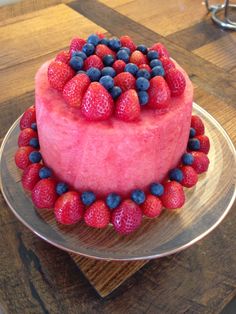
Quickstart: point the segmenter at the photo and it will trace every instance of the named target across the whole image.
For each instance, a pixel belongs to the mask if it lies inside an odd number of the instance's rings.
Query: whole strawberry
[[[210,163],[209,159],[206,154],[205,154],[202,152],[193,152],[191,153],[194,158],[194,160],[192,166],[198,174],[200,174],[207,171]]]
[[[66,83],[73,77],[75,73],[73,69],[68,65],[67,64],[60,61],[52,61],[49,66],[48,69],[48,80],[50,84],[50,86],[54,88],[59,91],[62,91]]]
[[[181,167],[183,178],[181,182],[180,183],[185,187],[190,188],[194,186],[195,186],[198,181],[198,175],[196,171],[195,171],[193,167],[189,166],[185,166]]]
[[[144,69],[148,71],[150,74],[151,70],[151,67],[147,64],[140,64],[139,67],[139,69]]]
[[[77,37],[78,38],[73,38],[70,44],[70,48],[69,50],[70,56],[71,56],[73,52],[77,51],[81,51],[83,47],[86,42],[85,40]]]
[[[53,207],[57,198],[56,189],[56,184],[54,180],[50,178],[46,178],[48,179],[43,179],[39,181],[38,182],[33,188],[31,197],[33,202],[36,207],[41,209],[45,208],[49,209]]]
[[[147,59],[145,55],[141,52],[137,50],[133,52],[130,57],[130,62],[136,64],[138,66],[142,64],[146,64],[147,63]]]
[[[32,106],[26,110],[22,116],[20,120],[20,129],[22,130],[26,128],[30,128],[32,123],[35,123],[36,121],[36,117],[35,106]]]
[[[171,69],[171,68],[175,68],[175,65],[173,61],[167,57],[161,57],[160,60],[165,71],[165,73]]]
[[[83,211],[84,209],[78,193],[74,191],[70,191],[61,195],[57,200],[54,207],[54,213],[57,221],[62,224],[69,225],[74,224],[81,220],[83,216]]]
[[[102,61],[101,58],[100,58],[96,55],[92,55],[88,57],[84,62],[84,70],[86,70],[86,71],[90,68],[92,67],[97,68],[100,70],[102,70],[104,66]]]
[[[20,147],[25,146],[29,146],[30,141],[32,138],[36,138],[38,137],[37,132],[30,128],[26,128],[22,130],[19,135],[18,140],[18,146]]]
[[[130,89],[123,93],[119,97],[116,102],[115,116],[119,119],[124,121],[129,122],[137,120],[140,116],[140,111],[141,113],[139,101],[137,93],[134,89]]]
[[[205,135],[199,135],[195,137],[195,138],[199,140],[200,144],[200,149],[198,151],[202,152],[206,154],[208,154],[208,153],[210,149],[210,143],[209,138]]]
[[[113,51],[108,47],[106,45],[100,44],[96,46],[95,54],[100,58],[103,59],[104,56],[107,55],[111,55],[115,58],[116,55],[114,51]]]
[[[195,129],[197,137],[199,135],[203,135],[205,132],[205,128],[203,122],[199,116],[193,115],[192,114],[191,121],[191,127]]]
[[[89,87],[90,81],[89,77],[86,74],[82,73],[75,76],[69,81],[68,81],[63,90],[63,97],[67,103],[71,106],[75,107],[79,107],[81,106],[83,97],[88,87]]]
[[[81,110],[82,113],[87,120],[94,121],[101,121],[106,120],[112,115],[114,104],[114,102],[111,96],[108,92],[100,83],[96,82],[92,82],[85,93],[82,101]]]
[[[97,201],[96,201],[86,209],[84,216],[85,223],[89,226],[91,227],[98,228],[103,228],[107,226],[109,224],[110,220],[110,212],[104,201],[100,200],[99,200]]]
[[[55,59],[55,61],[60,61],[64,63],[69,64],[70,58],[70,53],[67,51],[60,51],[62,52],[58,53]]]
[[[135,51],[136,50],[136,46],[133,41],[129,36],[125,35],[126,36],[121,36],[120,39],[121,43],[123,47],[126,47],[130,49],[131,53]]]
[[[25,169],[30,163],[31,165],[30,159],[29,161],[29,156],[32,151],[34,151],[33,147],[29,146],[24,146],[26,147],[22,147],[18,148],[18,149],[15,154],[15,162],[17,167],[21,169]]]
[[[138,229],[141,224],[142,220],[142,213],[141,209],[137,204],[130,200],[124,200],[120,205],[120,206],[115,209],[112,214],[112,223],[116,232],[126,235],[131,233]]]
[[[164,57],[165,57],[169,58],[169,54],[167,50],[164,45],[160,43],[157,43],[153,45],[150,49],[150,50],[154,50],[158,52],[159,56],[159,58]]]
[[[122,72],[124,72],[124,71],[126,64],[123,60],[116,60],[113,64],[112,66],[116,72],[118,74]]]
[[[182,95],[185,89],[186,83],[184,76],[179,70],[175,68],[171,68],[165,75],[165,78],[170,89],[172,97],[173,96],[178,96]]]
[[[40,180],[39,174],[39,170],[43,167],[43,165],[38,163],[33,163],[35,164],[31,164],[26,168],[24,169],[21,182],[24,189],[31,191],[39,180]]]
[[[124,92],[131,89],[135,89],[135,83],[136,81],[134,77],[131,73],[127,72],[123,72],[119,74],[114,78],[114,82],[115,86],[119,86],[123,92]]]
[[[160,199],[157,197],[153,195],[148,195],[146,198],[145,202],[141,205],[141,208],[144,215],[150,218],[154,218],[159,216],[161,213],[163,209],[162,203]]]
[[[182,185],[179,183],[175,181],[169,181],[171,182],[166,182],[163,184],[164,188],[164,192],[162,196],[160,198],[164,207],[168,209],[175,209],[180,208],[184,205],[185,201],[185,196]]]
[[[150,86],[148,92],[149,96],[149,100],[148,104],[150,108],[157,109],[165,109],[168,105],[168,101],[170,98],[170,90],[165,80],[162,76],[154,76],[150,81]]]

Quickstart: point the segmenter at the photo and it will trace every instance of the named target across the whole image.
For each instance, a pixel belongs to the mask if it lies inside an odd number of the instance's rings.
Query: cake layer
[[[104,196],[111,192],[116,192],[126,196],[135,188],[146,189],[150,183],[163,181],[169,170],[176,166],[185,150],[188,140],[192,108],[193,92],[192,85],[186,73],[178,66],[186,78],[186,86],[184,94],[178,97],[173,97],[166,112],[148,109],[142,110],[140,121],[129,123],[113,118],[103,122],[88,122],[82,116],[79,109],[70,107],[65,102],[59,92],[49,86],[47,75],[48,61],[38,71],[36,77],[36,112],[38,132],[41,151],[45,164],[53,170],[59,180],[64,181],[79,191],[92,190],[99,196]]]

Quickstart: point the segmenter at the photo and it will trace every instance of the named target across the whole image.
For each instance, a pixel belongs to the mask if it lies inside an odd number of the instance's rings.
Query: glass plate
[[[194,104],[194,113],[200,116],[204,121],[207,134],[211,142],[211,149],[209,154],[210,164],[208,172],[199,176],[199,181],[195,188],[185,189],[186,201],[184,208],[174,211],[164,211],[160,217],[153,220],[144,218],[140,229],[130,236],[121,236],[116,233],[111,226],[105,229],[98,230],[87,227],[83,222],[73,226],[64,226],[57,224],[52,211],[35,209],[33,205],[29,194],[24,191],[21,185],[21,172],[15,167],[14,156],[17,146],[17,140],[19,132],[19,119],[14,123],[8,132],[2,144],[0,155],[0,182],[3,195],[10,208],[20,221],[41,238],[55,246],[64,250],[92,258],[111,260],[133,260],[157,258],[175,253],[188,247],[204,237],[214,229],[223,219],[229,211],[235,199],[236,169],[235,149],[228,135],[216,120],[208,113],[196,104]]]

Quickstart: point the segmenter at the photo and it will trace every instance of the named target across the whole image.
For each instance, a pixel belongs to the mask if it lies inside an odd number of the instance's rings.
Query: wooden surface
[[[200,1],[171,0],[164,3],[160,0],[144,1],[117,0],[113,1],[34,1],[27,1],[6,7],[0,7],[0,126],[0,136],[1,140],[14,121],[34,100],[34,73],[40,64],[54,55],[58,51],[68,46],[70,38],[74,35],[86,36],[96,29],[113,35],[130,34],[136,42],[148,44],[161,40],[167,47],[171,54],[188,72],[195,86],[195,101],[212,114],[224,127],[236,144],[236,63],[235,59],[236,43],[236,33],[223,31],[212,23]],[[0,312],[7,313],[174,313],[219,313],[236,296],[236,235],[235,231],[236,219],[236,204],[220,226],[206,238],[185,251],[175,255],[148,263],[114,292],[103,300],[96,293],[77,266],[88,274],[93,267],[107,267],[91,260],[80,258],[74,262],[68,254],[53,247],[38,238],[17,221],[0,195],[0,248],[1,252],[0,267]],[[120,274],[126,267],[125,278],[138,268],[125,265],[121,271],[114,267],[114,274]],[[100,272],[94,272],[98,277]],[[113,281],[119,276],[115,275]]]

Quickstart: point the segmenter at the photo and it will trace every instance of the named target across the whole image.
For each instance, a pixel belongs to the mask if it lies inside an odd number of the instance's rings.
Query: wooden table
[[[236,208],[235,204],[223,223],[206,238],[181,253],[157,260],[133,264],[104,264],[83,258],[72,259],[68,254],[44,242],[21,224],[10,211],[0,193],[0,252],[0,313],[71,313],[215,313],[220,313],[224,307],[224,313],[229,313],[230,308],[236,307],[232,301],[236,294]],[[215,26],[206,12],[204,5],[198,0],[160,1],[104,0],[100,1],[90,0],[85,1],[31,0],[18,3],[0,8],[0,135],[1,141],[11,125],[22,112],[34,102],[34,76],[38,67],[68,45],[71,38],[76,35],[85,37],[96,30],[113,35],[129,34],[138,43],[150,44],[159,40],[165,44],[173,57],[186,69],[195,86],[195,101],[212,114],[225,127],[235,144],[236,140],[236,33],[224,31]],[[136,271],[124,284],[104,299],[99,296],[83,275],[82,270],[104,296],[127,277]],[[111,275],[112,281],[105,284],[98,280],[98,274],[92,271],[92,266],[99,270],[105,277]],[[119,278],[120,267],[123,278]]]

